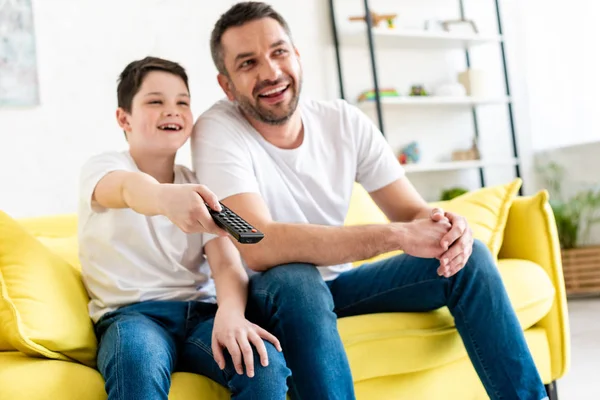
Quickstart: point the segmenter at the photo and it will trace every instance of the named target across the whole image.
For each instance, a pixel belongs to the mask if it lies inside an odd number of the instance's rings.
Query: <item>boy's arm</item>
[[[92,206],[106,208],[129,208],[141,214],[149,216],[164,215],[186,233],[201,232],[210,232],[223,236],[227,234],[215,224],[204,203],[209,204],[213,209],[220,210],[220,206],[216,197],[209,189],[202,185],[192,184],[161,184],[150,175],[140,172],[121,170],[116,170],[107,173],[97,182],[92,194]]]
[[[253,354],[250,342],[255,346],[259,355],[263,366],[268,365],[268,355],[262,339],[269,340],[281,352],[280,342],[271,334],[262,328],[248,321],[245,317],[247,298],[248,277],[241,263],[240,254],[228,238],[222,237],[210,240],[205,246],[205,251],[216,287],[218,307],[213,329],[212,342],[213,357],[221,369],[225,368],[225,360],[221,347],[226,347],[231,355],[237,374],[243,374],[243,363],[250,378],[254,375]]]

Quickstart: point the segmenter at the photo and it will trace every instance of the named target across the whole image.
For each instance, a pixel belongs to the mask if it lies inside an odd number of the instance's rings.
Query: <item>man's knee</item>
[[[232,384],[234,391],[240,391],[236,394],[242,394],[242,392],[252,393],[256,397],[262,399],[284,399],[287,391],[287,380],[291,375],[291,371],[287,366],[283,354],[276,349],[270,342],[264,341],[268,356],[268,366],[261,365],[259,354],[254,350],[254,376],[248,379],[247,374],[234,376]]]
[[[491,284],[500,284],[502,283],[495,260],[490,251],[485,243],[478,239],[475,239],[473,245],[472,252],[465,266],[459,273],[465,275],[471,279],[475,279],[482,282],[486,281]]]
[[[278,266],[264,272],[251,276],[249,290],[252,296],[265,297],[269,297],[280,303],[287,300],[297,302],[307,302],[305,301],[317,302],[334,307],[329,290],[318,270],[314,265],[308,264],[295,263]]]

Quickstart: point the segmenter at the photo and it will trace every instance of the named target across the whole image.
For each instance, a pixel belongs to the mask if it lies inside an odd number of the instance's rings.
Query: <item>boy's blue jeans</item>
[[[255,376],[251,378],[236,373],[231,359],[225,349],[226,367],[222,372],[214,360],[211,348],[212,329],[217,305],[199,302],[149,301],[127,306],[105,315],[96,323],[96,332],[99,339],[98,367],[105,380],[105,387],[109,400],[167,400],[171,382],[171,372],[182,371],[204,375],[228,388],[232,394],[232,399],[283,400],[288,389],[286,381],[290,374],[282,354],[269,342],[264,341],[269,357],[269,366],[262,367],[254,348]]]
[[[340,317],[383,312],[414,312],[431,311],[447,305],[452,314],[469,356],[490,398],[495,399],[544,400],[547,395],[524,338],[523,332],[510,303],[493,258],[483,243],[476,241],[468,264],[452,278],[437,276],[438,260],[415,258],[405,254],[359,267],[344,273],[332,281],[325,283],[314,266],[305,264],[291,264],[279,266],[251,277],[249,307],[262,315],[261,325],[279,338],[288,365],[291,370],[290,394],[293,399],[354,399],[352,377],[344,349],[337,330],[336,319]]]

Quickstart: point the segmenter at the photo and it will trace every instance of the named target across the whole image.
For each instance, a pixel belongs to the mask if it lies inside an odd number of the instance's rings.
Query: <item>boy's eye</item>
[[[148,104],[160,104],[163,102],[159,100],[152,100],[148,102],[150,103]]]
[[[182,105],[189,106],[189,103],[184,101],[182,101],[177,104]]]

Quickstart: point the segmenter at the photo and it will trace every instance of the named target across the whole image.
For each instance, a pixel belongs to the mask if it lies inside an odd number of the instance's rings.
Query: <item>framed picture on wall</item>
[[[32,4],[31,0],[0,0],[0,106],[34,106],[39,104],[39,98],[37,64],[35,34],[34,28]]]

